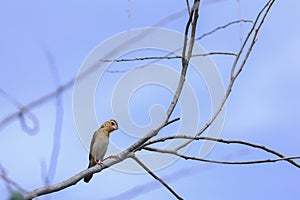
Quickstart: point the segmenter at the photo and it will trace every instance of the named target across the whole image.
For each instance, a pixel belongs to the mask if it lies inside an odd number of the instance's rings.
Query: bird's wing
[[[90,145],[89,158],[89,167],[94,166],[96,164],[94,156],[92,154],[93,145],[95,145],[95,143],[97,132],[94,132],[92,140]]]

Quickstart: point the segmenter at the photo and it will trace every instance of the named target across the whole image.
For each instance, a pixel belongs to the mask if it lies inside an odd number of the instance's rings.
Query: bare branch
[[[182,65],[182,69],[180,78],[179,83],[173,98],[162,122],[158,127],[152,130],[144,137],[139,140],[126,149],[118,155],[118,159],[111,161],[109,160],[105,167],[106,168],[131,156],[132,152],[133,152],[151,138],[156,135],[157,135],[160,130],[168,124],[169,119],[177,103],[179,97],[181,93],[185,79],[186,72],[188,65],[187,65],[192,53],[191,49],[193,48],[194,41],[194,37],[198,15],[199,0],[195,0],[193,8],[193,13],[195,9],[195,11],[192,29],[192,36],[190,42],[189,51],[186,59],[184,59]],[[70,178],[60,183],[45,187],[37,189],[31,192],[26,194],[26,199],[30,199],[40,195],[58,191],[75,184],[79,181],[85,176],[91,173],[99,172],[104,168],[97,166],[90,168],[81,172]],[[187,31],[191,22],[187,22]],[[187,46],[185,44],[184,53]],[[185,39],[187,41],[187,34]],[[182,55],[186,56],[185,54]]]
[[[188,165],[184,165],[184,167],[173,172],[162,175],[162,178],[169,183],[177,182],[190,176],[194,176],[195,174],[204,173],[208,170],[212,170],[213,168],[217,166],[218,165],[211,165],[208,163],[200,163],[199,161],[199,164]],[[107,198],[106,200],[113,200],[124,199],[125,196],[128,199],[133,199],[140,195],[145,195],[145,193],[148,193],[154,190],[161,188],[160,185],[156,184],[156,180],[153,180],[142,184],[140,184],[118,194],[112,194],[112,196]],[[239,156],[241,153],[245,154],[244,150],[232,153],[226,154],[222,156],[222,159],[226,159]]]
[[[168,125],[177,121],[181,119],[179,118],[180,117],[176,118],[165,123],[164,127],[168,126]]]
[[[172,100],[166,113],[163,120],[159,126],[152,130],[142,138],[128,148],[124,151],[123,152],[125,156],[132,152],[133,152],[150,139],[158,134],[158,133],[168,122],[171,115],[177,104],[180,95],[182,91],[185,80],[186,72],[187,72],[188,62],[191,55],[189,51],[189,53],[186,59],[182,59],[182,68],[179,82]],[[198,13],[199,0],[195,0],[193,8],[194,8],[192,12],[194,12],[194,10]],[[186,44],[187,42],[187,35],[185,35],[185,43],[183,51],[183,57],[187,56],[185,54],[187,46]],[[188,28],[190,25],[192,19],[192,15],[186,26],[186,34],[188,34]],[[190,40],[190,47],[194,45],[194,40]],[[196,29],[196,23],[193,23],[192,29]],[[195,14],[195,18],[197,18],[199,14]],[[196,31],[191,31],[194,32]]]
[[[268,163],[272,162],[285,161],[295,159],[300,159],[300,156],[294,156],[281,158],[273,159],[256,160],[252,161],[223,161],[206,159],[197,157],[189,156],[181,154],[174,150],[161,149],[157,148],[148,147],[144,147],[143,149],[159,153],[171,154],[185,159],[188,160],[193,160],[205,162],[220,164],[228,164],[232,165],[243,164],[253,164]]]
[[[196,40],[200,40],[207,36],[211,35],[216,32],[220,30],[224,29],[230,26],[235,24],[246,23],[253,23],[253,21],[251,20],[242,19],[234,21],[233,21],[226,24],[218,27],[214,29],[213,30],[206,33],[205,33],[199,37],[197,38],[196,39]]]
[[[252,147],[255,148],[260,149],[277,156],[280,158],[285,158],[287,157],[280,153],[265,146],[248,142],[239,140],[232,140],[217,138],[208,137],[204,137],[196,136],[196,137],[185,135],[175,135],[173,136],[169,136],[152,140],[144,144],[139,150],[140,150],[149,145],[174,139],[179,139],[198,140],[206,140],[215,141],[220,143],[231,144],[239,144]],[[300,169],[300,165],[294,161],[292,160],[286,159],[286,161],[295,166]]]
[[[230,94],[235,81],[242,70],[250,54],[255,43],[259,31],[271,7],[275,0],[270,0],[260,12],[253,24],[252,28],[244,42],[238,54],[223,52],[200,54],[192,55],[195,40],[200,0],[194,0],[193,6],[190,12],[189,19],[186,25],[185,32],[184,43],[181,56],[149,57],[128,59],[112,60],[99,60],[103,62],[118,62],[142,60],[161,59],[182,59],[181,75],[175,93],[163,120],[158,127],[150,131],[142,138],[117,155],[118,159],[109,159],[105,161],[104,166],[97,165],[91,168],[84,170],[65,180],[59,183],[37,189],[27,193],[25,199],[31,199],[41,195],[55,192],[74,185],[87,175],[97,173],[107,168],[128,158],[132,158],[152,176],[168,189],[171,193],[179,199],[182,199],[170,186],[152,172],[142,161],[135,157],[134,152],[143,149],[160,153],[165,153],[174,155],[186,159],[222,164],[251,164],[273,162],[281,161],[285,160],[298,167],[300,166],[292,159],[299,159],[300,156],[286,157],[279,153],[273,150],[260,145],[254,144],[247,142],[235,140],[228,140],[205,137],[199,137],[214,121],[221,111]],[[200,56],[215,55],[217,54],[232,55],[236,57],[231,69],[231,79],[226,92],[217,110],[212,117],[196,135],[196,137],[184,136],[171,136],[150,141],[149,140],[158,134],[161,129],[170,124],[180,119],[169,120],[176,106],[184,85],[187,71],[190,59],[194,56]],[[212,160],[189,156],[178,153],[178,150],[194,140],[210,140],[227,144],[236,143],[264,150],[280,157],[276,159],[271,159],[251,161],[242,161],[235,162]],[[0,127],[15,118],[16,116],[24,113],[23,109],[28,110],[49,100],[60,95],[65,90],[71,87],[75,83],[75,78],[65,84],[60,86],[53,92],[23,107],[16,113],[9,116],[0,122]],[[149,145],[171,139],[181,138],[190,140],[173,150],[168,150],[149,147]],[[208,35],[236,23],[247,22],[252,22],[248,20],[238,20],[216,29],[198,38],[199,40]],[[84,78],[96,68],[99,67],[99,62],[80,75],[79,79]],[[241,56],[247,45],[248,49],[244,57]],[[119,45],[122,47],[132,41],[127,41]],[[114,52],[108,52],[108,58]],[[241,63],[237,69],[235,73],[238,62]],[[188,8],[190,2],[187,0]],[[261,19],[263,13],[265,14]],[[253,36],[252,40],[249,39]]]
[[[156,175],[139,159],[134,155],[135,156],[130,157],[133,159],[146,171],[155,179],[158,181],[165,187],[178,199],[184,199],[178,195],[169,185]]]
[[[248,59],[250,54],[252,51],[253,47],[255,44],[256,43],[259,31],[261,28],[275,0],[269,0],[267,4],[265,6],[260,12],[257,17],[257,18],[254,23],[255,24],[257,23],[264,10],[266,10],[260,22],[259,24],[258,22],[258,26],[255,30],[255,32],[251,43],[250,44],[245,56],[240,65],[240,66],[235,74],[234,73],[236,66],[239,60],[238,59],[240,55],[241,55],[243,51],[243,46],[238,54],[235,61],[234,62],[231,73],[231,77],[235,79],[239,75],[243,68],[245,64]],[[249,33],[247,37],[248,38],[254,30],[255,26],[253,26],[253,28]],[[247,42],[247,38],[245,41],[245,46]]]
[[[187,10],[188,10],[188,14],[191,15],[191,11],[189,1],[190,0],[186,0]]]
[[[97,165],[93,167],[84,170],[61,182],[59,183],[48,186],[45,186],[34,190],[25,194],[24,198],[26,199],[30,199],[43,195],[56,192],[76,184],[87,175],[97,173],[117,163],[118,163],[131,156],[129,153],[125,158],[124,154],[120,153],[117,157],[119,158],[114,159],[107,159],[103,162],[103,166]]]
[[[265,17],[268,15],[270,9],[275,1],[276,0],[270,0],[263,8],[259,13],[256,18],[256,19],[241,48],[232,66],[231,71],[231,79],[226,91],[226,92],[218,108],[213,115],[209,121],[200,129],[196,135],[197,136],[201,135],[215,120],[218,117],[222,110],[232,90],[234,84],[245,64],[248,59],[254,45],[255,44],[257,35],[264,22]],[[253,38],[250,42],[247,53],[243,59],[242,57],[242,63],[239,68],[237,73],[235,75],[234,72],[237,64],[240,59],[244,49],[248,43],[253,32],[254,31],[257,24],[258,24],[258,28],[256,30]],[[189,144],[192,140],[190,140],[180,145],[175,149],[178,150],[184,147]],[[260,20],[262,14],[265,11],[263,18]]]
[[[151,138],[150,135],[151,134],[158,132],[158,130],[154,130],[149,133],[149,137],[150,138],[142,138],[137,142],[129,147],[128,148],[117,155],[117,159],[104,159],[105,161],[103,166],[96,165],[96,166],[87,169],[82,171],[67,179],[59,183],[48,186],[42,187],[29,192],[25,195],[25,199],[31,199],[38,196],[55,192],[59,191],[76,184],[83,178],[87,175],[101,172],[103,169],[111,167],[113,165],[133,156],[133,151],[137,148],[142,144],[144,143],[144,142],[140,144],[140,142],[145,140],[145,142],[149,139]],[[179,120],[179,118],[176,118],[172,120],[165,123],[159,130],[168,125],[174,122]]]
[[[104,62],[122,62],[135,61],[152,60],[161,60],[178,59],[182,59],[182,56],[151,56],[149,57],[139,57],[124,59],[99,59],[99,61]],[[224,55],[237,56],[237,54],[232,52],[207,52],[209,53],[195,54],[191,55],[191,57],[209,56],[212,55]],[[111,72],[111,69],[110,71],[107,72]]]

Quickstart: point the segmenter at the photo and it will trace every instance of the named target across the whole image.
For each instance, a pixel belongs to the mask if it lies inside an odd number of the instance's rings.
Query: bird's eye
[[[112,126],[116,125],[115,122],[111,121],[111,125],[114,125]]]

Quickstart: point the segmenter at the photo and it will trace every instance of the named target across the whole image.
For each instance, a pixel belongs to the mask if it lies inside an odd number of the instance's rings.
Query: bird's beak
[[[114,130],[118,130],[118,126],[117,125],[113,125],[112,127]]]

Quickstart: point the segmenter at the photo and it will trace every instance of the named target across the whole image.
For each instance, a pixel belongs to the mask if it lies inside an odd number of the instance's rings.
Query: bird
[[[103,164],[102,162],[105,155],[107,151],[109,140],[110,133],[118,129],[118,124],[116,120],[112,119],[103,123],[98,130],[97,129],[93,135],[90,146],[89,159],[89,163],[88,168],[90,168],[98,164],[102,166]],[[93,177],[93,173],[88,175],[84,177],[84,182],[88,183],[91,179]],[[112,157],[116,157],[114,156],[109,156]]]

